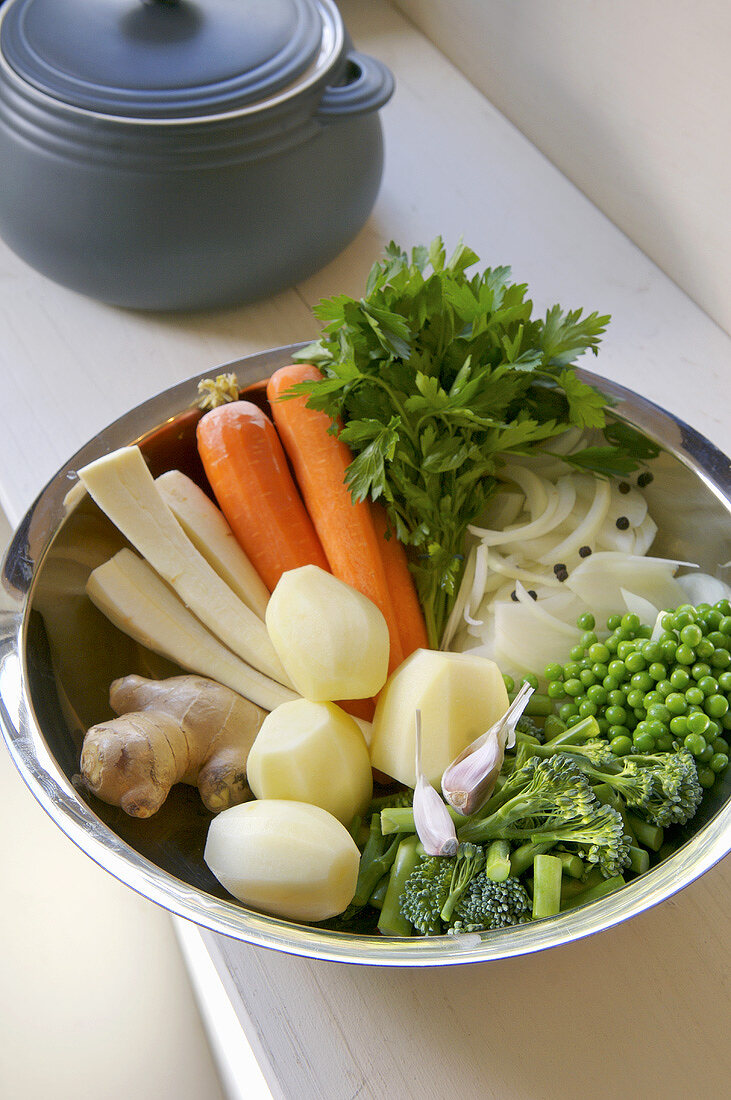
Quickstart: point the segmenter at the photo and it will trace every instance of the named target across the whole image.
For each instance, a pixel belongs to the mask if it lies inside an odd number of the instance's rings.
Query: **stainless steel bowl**
[[[237,939],[299,955],[364,964],[430,966],[490,960],[535,952],[604,930],[659,903],[695,880],[731,851],[731,774],[709,792],[681,847],[670,858],[609,897],[547,920],[480,935],[405,940],[334,933],[255,913],[225,895],[201,858],[209,817],[193,788],[177,786],[157,816],[141,822],[78,792],[73,785],[84,728],[108,714],[107,690],[110,679],[136,670],[162,676],[173,668],[119,634],[83,595],[88,572],[122,545],[119,534],[91,502],[73,493],[78,468],[112,449],[139,442],[155,474],[176,466],[195,476],[201,476],[194,445],[198,377],[168,390],[125,415],[92,440],[57,473],[22,521],[5,558],[3,580],[16,605],[0,623],[0,722],[13,759],[36,799],[62,830],[97,863],[145,897],[198,924]],[[579,374],[615,400],[614,415],[640,429],[663,448],[648,492],[651,509],[663,530],[652,552],[695,561],[710,573],[730,558],[728,534],[731,509],[731,474],[728,459],[694,430],[634,393],[582,370]],[[284,347],[230,364],[243,387],[262,379],[290,360],[295,347]]]

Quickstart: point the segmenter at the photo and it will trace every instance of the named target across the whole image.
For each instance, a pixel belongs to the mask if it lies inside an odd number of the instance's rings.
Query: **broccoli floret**
[[[531,747],[535,757],[549,758],[560,752],[571,757],[592,784],[606,783],[623,798],[626,805],[658,826],[666,827],[672,824],[684,824],[694,816],[702,799],[702,789],[698,780],[696,765],[691,754],[684,748],[652,754],[632,754],[618,759],[605,740],[595,739],[584,744],[560,746],[553,749],[551,744]]]
[[[533,718],[524,713],[518,720],[516,726],[516,734],[525,734],[535,739],[541,743],[544,741],[544,730],[537,724]]]
[[[474,877],[454,909],[453,920],[447,931],[451,934],[485,931],[525,923],[531,919],[532,904],[527,892],[517,878],[512,877],[502,882],[496,882],[488,878],[483,872]]]
[[[455,907],[475,876],[481,871],[485,863],[485,854],[482,848],[469,843],[460,844],[456,857],[423,856],[406,881],[400,901],[402,915],[423,935],[439,935],[442,930],[442,922],[449,924]]]
[[[516,786],[518,791],[487,816],[474,818],[459,830],[459,840],[482,844],[493,839],[544,841],[567,846],[589,862],[596,863],[606,877],[613,877],[629,864],[629,839],[625,834],[622,818],[616,810],[599,802],[592,790],[588,780],[575,760],[562,752],[543,760],[535,756],[508,779],[500,792],[501,801],[507,787],[510,794]]]
[[[664,828],[674,824],[684,824],[694,816],[700,804],[703,794],[693,756],[683,747],[674,752],[628,756],[623,759],[624,766],[639,769],[650,775],[652,781],[650,794],[645,805],[640,808],[652,823]]]

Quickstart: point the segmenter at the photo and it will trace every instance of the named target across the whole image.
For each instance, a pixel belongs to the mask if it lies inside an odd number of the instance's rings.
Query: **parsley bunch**
[[[588,348],[595,354],[609,317],[552,307],[543,319],[534,319],[526,286],[512,282],[510,268],[496,267],[468,277],[467,272],[479,258],[461,242],[448,260],[441,237],[428,247],[413,248],[410,257],[392,242],[370,273],[363,299],[338,296],[320,302],[314,312],[323,325],[321,339],[299,352],[298,358],[318,365],[324,379],[295,386],[309,394],[308,406],[326,412],[354,455],[346,480],[354,500],[382,500],[398,539],[412,548],[412,566],[427,625],[430,645],[437,647],[462,575],[466,531],[496,487],[495,472],[505,452],[525,453],[573,425],[583,428],[604,428],[606,398],[578,378],[570,364]],[[575,463],[605,473],[625,473],[636,464],[625,455],[620,445],[588,448]]]

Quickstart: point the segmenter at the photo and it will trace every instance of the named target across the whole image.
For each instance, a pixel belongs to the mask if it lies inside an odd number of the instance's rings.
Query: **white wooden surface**
[[[316,331],[309,306],[323,294],[360,291],[368,268],[390,237],[407,247],[441,233],[451,245],[460,235],[490,263],[508,263],[531,286],[538,309],[554,302],[611,312],[614,318],[599,358],[587,365],[662,403],[728,450],[730,338],[713,323],[476,91],[439,52],[383,0],[343,0],[342,10],[356,45],[388,62],[397,77],[397,96],[383,112],[387,154],[382,192],[367,227],[337,261],[309,281],[266,302],[222,312],[183,316],[130,313],[83,299],[37,276],[0,245],[0,372],[5,398],[0,415],[0,501],[16,522],[47,478],[85,440],[126,409],[179,380],[251,352],[309,337]],[[197,932],[222,977],[273,1094],[287,1099],[483,1096],[511,1100],[557,1100],[589,1095],[600,1100],[630,1092],[646,1097],[724,1096],[731,1065],[726,1035],[730,1001],[726,960],[730,926],[726,903],[731,867],[728,861],[681,895],[622,928],[545,955],[444,971],[389,971],[300,960]],[[87,920],[95,920],[93,896],[86,901]],[[71,877],[65,887],[73,898],[77,886]]]

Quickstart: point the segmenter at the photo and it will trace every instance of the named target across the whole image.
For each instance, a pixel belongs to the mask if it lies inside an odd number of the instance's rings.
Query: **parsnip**
[[[87,594],[94,604],[120,629],[148,648],[174,661],[182,667],[220,682],[268,711],[282,703],[297,698],[294,692],[249,666],[214,637],[160,578],[149,564],[128,549],[123,549],[112,558],[91,572],[86,587]]]
[[[154,480],[162,497],[193,544],[220,577],[255,614],[263,620],[269,598],[269,592],[235,537],[222,512],[197,484],[179,470],[170,470]]]
[[[202,677],[188,675],[157,681],[133,675],[112,682],[109,701],[118,718],[90,727],[85,736],[81,757],[81,775],[86,787],[102,801],[119,806],[130,816],[146,818],[158,811],[176,782],[197,785],[206,808],[216,813],[252,798],[246,779],[246,766],[249,751],[266,712],[221,684]]]
[[[270,799],[242,804],[220,813],[210,824],[203,858],[214,875],[234,897],[254,908],[292,920],[321,921],[343,912],[354,896],[361,855],[348,830],[334,817],[319,807],[298,802]]]
[[[192,544],[159,492],[139,448],[132,446],[115,451],[83,467],[79,472],[79,477],[97,504],[150,564],[210,630],[235,653],[261,672],[287,686],[291,685],[261,621],[233,592]]]
[[[261,799],[282,798],[320,806],[346,825],[365,810],[372,796],[372,772],[366,743],[354,719],[334,703],[317,702],[301,699],[280,706],[265,718],[250,751],[247,765],[248,781],[256,797]]]

